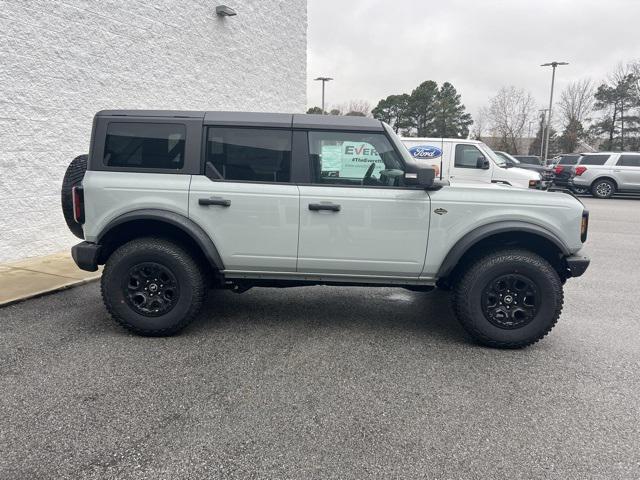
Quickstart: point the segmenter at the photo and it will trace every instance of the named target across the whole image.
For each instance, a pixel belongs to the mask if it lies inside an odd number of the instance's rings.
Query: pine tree
[[[436,82],[430,80],[422,83],[412,91],[410,98],[410,107],[412,122],[412,126],[416,129],[418,137],[422,137],[431,136],[435,130],[435,126],[437,110],[438,87]]]
[[[436,99],[437,103],[435,123],[433,132],[430,136],[449,138],[467,138],[469,133],[469,128],[472,123],[471,115],[465,112],[465,107],[461,102],[461,97],[451,83],[445,81],[438,92]]]
[[[391,95],[386,98],[381,100],[378,104],[372,111],[373,117],[389,124],[397,134],[401,130],[411,127],[410,104],[410,96],[407,94],[401,94],[399,95]]]

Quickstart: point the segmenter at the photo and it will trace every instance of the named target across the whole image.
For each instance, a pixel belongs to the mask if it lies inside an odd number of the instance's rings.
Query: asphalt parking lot
[[[245,293],[218,292],[210,296],[205,312],[182,336],[155,340],[133,336],[120,329],[106,315],[95,283],[0,309],[0,478],[497,478],[628,479],[640,477],[640,203],[637,199],[585,200],[592,217],[587,249],[593,262],[584,277],[567,282],[564,314],[550,336],[531,348],[519,351],[490,350],[472,344],[451,314],[446,292],[417,293],[399,289],[316,287],[289,289],[255,289]]]

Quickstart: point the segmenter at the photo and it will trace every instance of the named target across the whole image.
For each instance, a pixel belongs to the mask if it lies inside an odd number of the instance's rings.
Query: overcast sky
[[[308,106],[321,104],[320,82],[313,81],[318,75],[334,77],[334,81],[327,84],[326,107],[362,98],[375,106],[379,100],[391,94],[408,93],[424,80],[449,81],[457,88],[469,112],[475,114],[502,85],[522,86],[533,94],[540,109],[548,105],[551,70],[538,65],[554,60],[571,62],[569,66],[558,67],[556,96],[568,81],[589,77],[599,81],[621,61],[640,59],[640,0],[385,0],[308,0]]]

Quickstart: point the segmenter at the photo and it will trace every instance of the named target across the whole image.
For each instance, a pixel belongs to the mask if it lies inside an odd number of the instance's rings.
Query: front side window
[[[181,169],[184,164],[185,138],[185,126],[178,124],[165,124],[127,123],[109,123],[106,136],[103,164],[112,167],[123,167],[147,169]]]
[[[640,155],[621,155],[621,156],[617,163],[620,166],[636,167],[640,167]]]
[[[244,128],[210,127],[207,133],[207,160],[210,161],[224,180],[270,182],[289,182],[291,166],[291,130]]]
[[[579,165],[593,165],[595,166],[600,165],[604,165],[609,158],[609,155],[584,155],[580,160]]]
[[[330,132],[312,131],[308,134],[313,183],[345,185],[386,186],[404,186],[404,166],[398,154],[384,134],[375,133]]]
[[[481,168],[485,158],[482,152],[476,147],[474,145],[458,144],[455,149],[455,156],[454,165],[458,168],[473,168],[471,169]]]

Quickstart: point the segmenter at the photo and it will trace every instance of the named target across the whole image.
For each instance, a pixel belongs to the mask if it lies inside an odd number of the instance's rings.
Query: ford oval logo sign
[[[442,154],[442,150],[437,147],[429,145],[420,145],[409,148],[409,151],[414,158],[419,159],[430,159],[439,158]]]

